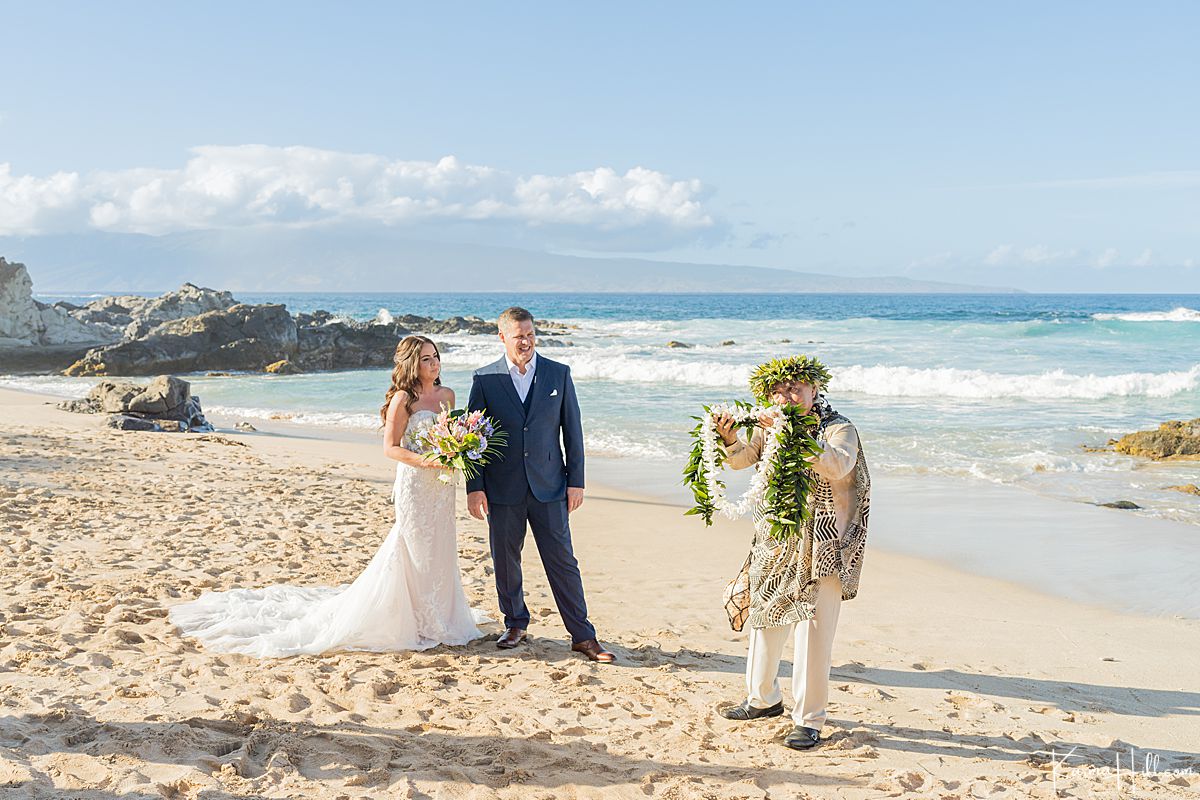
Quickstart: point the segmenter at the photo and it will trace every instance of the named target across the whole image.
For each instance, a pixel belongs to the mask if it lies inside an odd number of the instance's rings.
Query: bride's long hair
[[[394,367],[391,377],[391,383],[380,411],[382,424],[386,424],[387,412],[392,399],[397,392],[402,390],[407,392],[406,410],[410,413],[414,404],[418,398],[420,387],[420,366],[421,352],[425,344],[432,345],[440,361],[440,352],[432,339],[419,335],[409,335],[399,342],[395,350],[393,359]],[[441,386],[440,375],[434,383]]]

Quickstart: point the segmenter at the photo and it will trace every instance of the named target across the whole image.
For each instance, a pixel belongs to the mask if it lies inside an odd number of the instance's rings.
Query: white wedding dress
[[[202,595],[199,599],[171,607],[170,619],[185,636],[193,636],[215,651],[245,654],[262,658],[321,653],[338,650],[382,651],[423,650],[442,644],[463,645],[483,635],[476,625],[488,617],[469,608],[460,579],[455,522],[455,490],[453,484],[439,481],[440,470],[412,467],[398,463],[394,492],[395,524],[365,570],[350,584],[337,587],[303,587],[279,584],[260,589],[239,589]],[[431,410],[412,413],[403,439],[405,448],[417,451],[415,435],[437,416]]]

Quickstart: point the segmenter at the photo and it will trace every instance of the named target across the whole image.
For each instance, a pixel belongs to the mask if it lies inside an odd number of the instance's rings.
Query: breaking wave
[[[1181,306],[1170,311],[1160,312],[1094,313],[1093,319],[1104,321],[1146,322],[1200,322],[1200,311]]]
[[[996,399],[1010,397],[1042,399],[1101,399],[1111,397],[1168,397],[1200,388],[1200,363],[1188,370],[1157,373],[1133,372],[1114,375],[1081,375],[1055,370],[1034,374],[1007,374],[952,368],[919,369],[906,367],[854,366],[835,369],[831,387],[833,391],[852,392],[885,397],[945,397],[969,399]]]

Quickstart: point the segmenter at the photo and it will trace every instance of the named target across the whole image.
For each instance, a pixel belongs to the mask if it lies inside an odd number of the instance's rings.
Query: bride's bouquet
[[[496,422],[480,411],[452,410],[447,409],[438,414],[430,426],[419,433],[416,438],[426,459],[433,461],[445,468],[462,472],[468,479],[474,478],[484,466],[495,460],[507,443],[507,435]],[[450,481],[450,476],[443,476],[443,480]]]

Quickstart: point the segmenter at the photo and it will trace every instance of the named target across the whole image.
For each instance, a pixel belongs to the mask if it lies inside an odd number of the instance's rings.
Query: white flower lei
[[[748,409],[743,409],[727,404],[717,404],[710,407],[702,421],[702,435],[701,444],[707,490],[713,506],[731,520],[745,515],[763,503],[769,482],[777,467],[776,456],[780,448],[780,435],[786,423],[786,417],[773,408],[758,406]],[[745,494],[735,503],[728,499],[725,487],[717,478],[716,449],[717,436],[715,418],[724,415],[732,417],[735,422],[742,423],[758,418],[769,413],[776,414],[771,427],[765,430],[764,445],[760,460],[760,466],[753,477]]]

